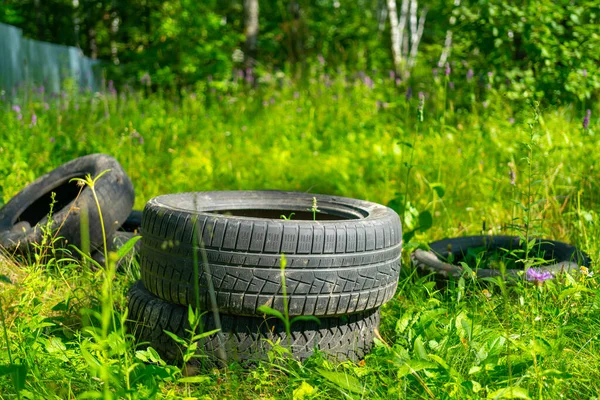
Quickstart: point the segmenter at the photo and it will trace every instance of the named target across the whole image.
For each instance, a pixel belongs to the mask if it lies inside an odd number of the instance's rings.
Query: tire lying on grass
[[[372,348],[374,331],[379,325],[379,309],[341,317],[329,317],[320,319],[320,325],[312,321],[298,321],[291,326],[290,349],[293,356],[300,360],[304,360],[312,355],[316,347],[333,360],[342,361],[349,360],[356,361],[362,359]],[[164,360],[171,362],[181,361],[182,349],[164,330],[173,333],[185,340],[189,340],[188,308],[161,300],[145,289],[140,280],[131,287],[128,295],[129,321],[129,331],[133,333],[140,344],[146,343],[154,348]],[[219,349],[224,349],[227,361],[253,361],[266,358],[272,343],[279,343],[287,349],[288,341],[283,323],[275,318],[248,317],[221,314],[220,319],[223,344],[219,343],[219,336],[216,334],[200,340],[198,354],[204,355],[214,362],[218,361]],[[203,332],[213,331],[216,327],[212,313],[207,313],[202,316]]]
[[[463,268],[458,265],[450,264],[447,260],[451,257],[455,264],[463,260],[470,249],[480,248],[489,251],[503,249],[510,250],[521,249],[520,238],[515,236],[502,236],[474,236],[446,239],[430,243],[430,251],[418,249],[411,254],[411,260],[414,266],[422,273],[433,273],[442,278],[459,278],[463,273]],[[589,256],[585,253],[573,246],[562,242],[537,238],[534,250],[542,254],[546,260],[553,263],[535,268],[541,271],[547,271],[555,275],[562,272],[578,273],[580,266],[589,266],[590,262]],[[482,268],[476,269],[472,267],[478,278],[501,276],[500,269]],[[506,276],[510,278],[518,278],[523,269],[506,269]]]
[[[0,211],[0,246],[11,252],[17,251],[24,252],[31,249],[32,244],[41,242],[43,236],[42,227],[46,226],[52,200],[52,193],[55,193],[51,227],[53,231],[59,229],[57,235],[65,239],[56,245],[63,247],[70,243],[81,247],[80,218],[81,208],[85,206],[88,210],[90,247],[93,249],[102,247],[102,229],[96,204],[90,188],[86,186],[80,187],[72,178],[83,178],[89,174],[94,178],[104,171],[110,170],[96,181],[95,188],[102,213],[107,236],[111,236],[130,214],[134,200],[133,185],[121,166],[114,158],[104,154],[92,154],[71,161],[42,176],[27,186],[7,203]]]
[[[290,315],[333,316],[374,309],[386,302],[394,295],[398,281],[402,235],[399,217],[392,209],[372,202],[332,196],[276,191],[236,191],[187,193],[160,196],[148,201],[143,213],[141,259],[142,279],[146,288],[160,298],[178,304],[194,304],[194,287],[199,283],[202,309],[210,308],[207,268],[210,273],[219,311],[230,314],[243,315],[259,315],[258,307],[263,304],[283,312],[283,294],[280,265],[283,252],[287,262],[285,273]],[[319,212],[314,220],[311,210],[315,197]],[[198,268],[199,282],[193,281],[195,264]],[[201,262],[206,255],[207,266]],[[292,217],[281,220],[280,215]]]

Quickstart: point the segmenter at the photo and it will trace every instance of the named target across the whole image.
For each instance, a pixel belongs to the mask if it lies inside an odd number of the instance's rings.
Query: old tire
[[[141,223],[142,219],[142,211],[137,210],[133,210],[127,218],[123,223],[119,229],[119,231],[125,232],[138,233],[140,232]]]
[[[282,252],[287,260],[285,274],[290,315],[334,316],[375,309],[394,296],[399,276],[402,232],[399,217],[394,211],[381,205],[365,201],[332,196],[276,191],[242,191],[233,192],[184,193],[156,197],[148,202],[143,213],[141,261],[142,279],[146,288],[160,298],[178,304],[195,304],[194,259],[198,260],[200,303],[205,310],[210,307],[206,265],[210,273],[219,310],[227,314],[256,315],[259,306],[265,305],[283,311],[283,292],[280,267]],[[314,196],[320,212],[315,222],[310,211]],[[278,219],[281,214],[287,215],[295,213],[291,220]],[[201,238],[204,252],[200,251],[195,237]],[[200,262],[205,254],[208,264]],[[194,235],[195,228],[201,235]]]
[[[107,240],[107,244],[109,247],[109,251],[115,252],[119,250],[122,246],[136,235],[132,232],[116,231],[114,235]],[[127,253],[124,257],[117,262],[117,269],[122,269],[134,262],[139,263],[139,253],[141,246],[141,242],[138,240],[131,251]],[[96,261],[100,266],[104,267],[106,266],[106,262],[103,249],[101,248],[91,254],[92,259]]]
[[[96,181],[95,189],[102,212],[106,233],[110,237],[125,220],[131,211],[134,200],[134,193],[132,183],[119,163],[112,157],[102,154],[93,154],[73,160],[42,176],[27,186],[7,203],[0,211],[0,246],[12,252],[17,251],[24,252],[31,248],[32,243],[41,243],[43,235],[41,228],[47,224],[52,192],[56,194],[51,227],[53,231],[61,228],[57,234],[64,239],[56,245],[63,247],[68,244],[81,245],[80,222],[80,213],[83,206],[87,207],[89,218],[90,244],[92,249],[102,247],[102,228],[96,204],[89,186],[80,187],[72,178],[83,178],[89,174],[94,177],[106,170],[111,170]]]
[[[451,264],[445,261],[452,255],[456,263],[461,260],[470,248],[477,248],[484,247],[488,250],[499,249],[518,249],[520,238],[515,236],[502,236],[474,236],[446,239],[430,243],[430,251],[418,249],[411,254],[411,261],[418,271],[426,274],[433,273],[442,278],[459,278],[463,273],[463,268],[458,265]],[[589,266],[590,262],[589,256],[574,246],[561,242],[543,239],[537,239],[537,244],[547,260],[554,260],[552,264],[536,268],[542,271],[548,271],[555,275],[562,272],[579,273],[579,266]],[[492,277],[502,275],[498,269],[481,268],[474,270],[479,278]],[[510,278],[518,278],[522,270],[512,269],[506,269],[506,276]]]
[[[292,355],[300,360],[304,360],[312,355],[316,347],[330,358],[339,361],[351,360],[356,361],[361,359],[372,349],[374,330],[379,324],[379,310],[372,311],[350,315],[346,317],[330,317],[320,319],[320,324],[310,321],[302,321],[292,324],[290,342]],[[128,327],[140,343],[147,343],[160,353],[162,358],[171,362],[181,361],[182,349],[171,337],[164,333],[165,330],[187,340],[189,337],[188,308],[161,300],[145,289],[139,280],[131,288],[128,295],[129,318]],[[220,360],[218,348],[224,349],[227,361],[252,361],[266,358],[272,343],[279,341],[281,345],[287,347],[288,342],[284,326],[281,321],[275,318],[236,316],[221,314],[220,319],[224,341],[224,345],[220,345],[216,334],[200,340],[198,354],[204,355],[214,361]],[[215,321],[212,313],[205,313],[202,318],[203,330],[207,332],[215,329]]]

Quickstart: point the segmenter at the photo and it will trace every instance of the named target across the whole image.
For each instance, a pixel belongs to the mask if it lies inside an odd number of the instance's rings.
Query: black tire
[[[141,263],[144,286],[158,297],[174,303],[194,305],[194,251],[198,261],[201,308],[210,309],[208,285],[201,253],[193,239],[195,226],[201,234],[219,310],[227,314],[256,315],[258,306],[265,305],[283,311],[283,293],[280,268],[281,254],[285,254],[287,265],[285,273],[290,315],[333,316],[374,309],[391,299],[395,292],[399,275],[402,231],[398,215],[390,208],[370,202],[332,196],[276,191],[240,191],[227,192],[186,193],[156,197],[148,202],[143,213]],[[310,211],[314,196],[320,210],[315,221]],[[298,219],[282,220],[276,218],[282,213],[289,215],[292,211]]]
[[[80,210],[83,205],[88,206],[90,242],[91,249],[100,248],[103,242],[101,226],[96,204],[90,188],[86,186],[82,188],[71,178],[82,178],[89,174],[94,177],[106,170],[111,170],[96,181],[95,188],[102,212],[107,236],[111,236],[131,212],[134,200],[133,185],[121,166],[114,158],[103,154],[93,154],[73,160],[42,176],[27,186],[7,203],[0,211],[0,246],[10,251],[28,251],[33,243],[40,243],[43,236],[41,228],[47,224],[52,192],[56,193],[56,202],[54,206],[51,226],[53,231],[59,229],[58,235],[64,239],[56,245],[63,247],[68,244],[81,245],[80,226]]]
[[[117,231],[107,242],[110,251],[116,251],[120,248],[128,241],[133,238],[136,234],[129,232]],[[117,268],[121,269],[130,264],[135,260],[139,263],[139,254],[141,246],[141,242],[138,240],[131,251],[120,260],[117,263]],[[103,249],[102,248],[92,253],[92,259],[94,260],[103,267],[106,267],[106,262]]]
[[[372,348],[374,331],[379,325],[379,310],[372,310],[343,317],[329,317],[320,319],[320,324],[310,321],[302,321],[294,323],[291,328],[290,348],[293,356],[300,360],[304,360],[312,355],[316,347],[333,360],[340,361],[350,360],[355,361],[362,359]],[[181,338],[189,339],[188,307],[161,300],[145,289],[142,283],[139,281],[131,287],[128,296],[129,319],[128,328],[140,343],[146,343],[153,347],[166,361],[173,362],[181,361],[182,349],[171,337],[164,333],[165,329]],[[201,339],[198,345],[198,354],[207,356],[211,361],[253,361],[266,358],[271,345],[279,340],[282,346],[287,347],[288,342],[283,323],[275,318],[236,316],[221,314],[220,319],[224,345],[220,346],[217,334]],[[215,329],[215,321],[212,313],[205,313],[202,318],[204,333]],[[218,349],[224,349],[227,360],[222,360]]]
[[[457,238],[445,239],[431,243],[429,252],[419,249],[411,253],[411,260],[414,266],[422,273],[434,273],[443,278],[453,277],[457,278],[463,275],[463,268],[446,262],[452,254],[455,263],[463,259],[467,253],[468,249],[484,247],[488,250],[499,249],[519,249],[523,247],[519,245],[520,238],[513,236],[469,236]],[[554,260],[552,264],[536,268],[542,271],[548,271],[555,275],[562,272],[578,273],[580,266],[589,266],[590,262],[589,256],[572,245],[561,242],[543,239],[536,239],[536,247],[544,254],[544,258],[548,260]],[[480,268],[475,270],[478,278],[501,276],[499,269]],[[506,269],[506,276],[510,278],[518,278],[521,269]]]
[[[141,225],[142,219],[142,211],[137,210],[133,210],[124,222],[119,229],[119,231],[126,232],[135,233],[139,233]]]

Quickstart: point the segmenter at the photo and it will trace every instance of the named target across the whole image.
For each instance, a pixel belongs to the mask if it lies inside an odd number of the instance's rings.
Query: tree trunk
[[[396,7],[396,0],[387,0],[387,5],[391,28],[391,35],[392,47],[393,59],[396,72],[400,75],[402,66],[401,37],[401,32],[398,23],[398,17]]]
[[[246,40],[245,45],[245,63],[247,68],[252,67],[255,63],[257,52],[257,42],[259,30],[259,7],[258,0],[244,0],[245,20],[245,36]]]

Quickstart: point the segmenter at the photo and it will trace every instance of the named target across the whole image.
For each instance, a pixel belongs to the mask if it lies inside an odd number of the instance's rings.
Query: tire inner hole
[[[76,181],[71,181],[72,178],[84,178],[84,175],[69,178],[61,184],[51,189],[45,193],[36,200],[21,213],[15,223],[26,221],[32,227],[38,223],[49,214],[52,201],[52,193],[56,193],[55,198],[55,203],[53,207],[53,213],[55,214],[65,207],[77,197],[81,188],[78,185]]]
[[[232,210],[216,210],[210,211],[211,213],[229,216],[247,217],[269,219],[309,220],[315,220],[319,221],[328,220],[346,220],[359,219],[359,217],[353,214],[340,211],[322,210],[314,215],[312,211],[283,209],[236,209]]]

